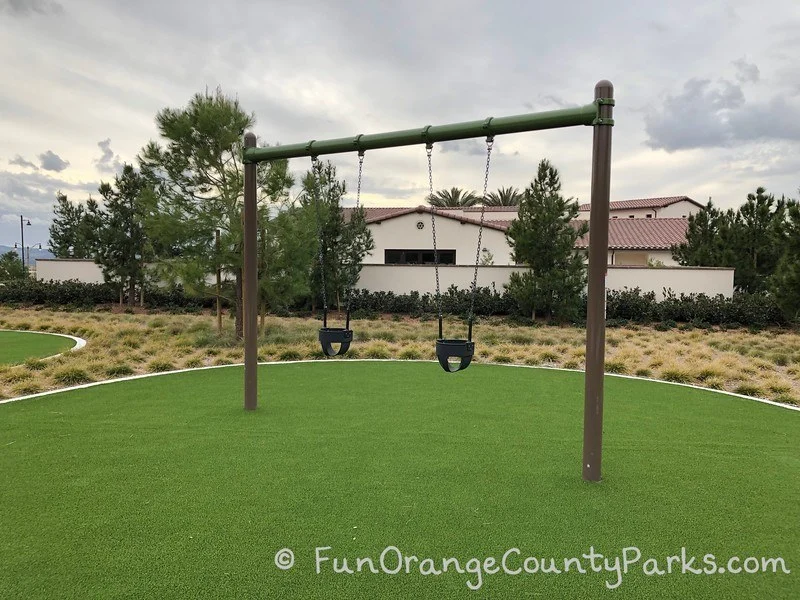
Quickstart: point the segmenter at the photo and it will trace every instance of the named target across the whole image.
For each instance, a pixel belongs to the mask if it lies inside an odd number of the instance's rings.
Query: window
[[[646,216],[647,219],[652,218],[652,214],[651,213],[647,213]]]
[[[635,215],[629,215],[629,217],[627,218],[631,219],[635,218]]]
[[[435,256],[434,249],[387,249],[385,252],[385,264],[435,264]],[[455,264],[456,258],[456,250],[443,250],[439,249],[437,252],[439,256],[439,264]]]
[[[612,216],[612,219],[618,219],[618,216],[614,215],[616,216]]]

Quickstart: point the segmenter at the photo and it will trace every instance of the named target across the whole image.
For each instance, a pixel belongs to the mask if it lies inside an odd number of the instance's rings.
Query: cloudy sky
[[[678,194],[735,207],[758,185],[797,198],[800,175],[800,4],[796,0],[728,1],[676,0],[670,2],[592,1],[550,2],[443,0],[372,2],[349,0],[152,1],[0,0],[0,244],[11,245],[19,239],[19,214],[31,220],[25,244],[46,243],[56,190],[82,202],[156,134],[153,117],[160,108],[183,106],[196,91],[220,86],[258,116],[256,134],[271,142],[290,143],[531,112],[589,103],[596,80],[610,78],[616,89],[612,200]],[[489,187],[527,185],[540,158],[549,157],[561,171],[566,194],[588,201],[591,139],[590,127],[497,137]],[[423,146],[370,152],[365,161],[364,198],[369,205],[411,205],[422,202],[427,184]],[[483,141],[441,144],[434,156],[435,186],[477,189],[482,183]],[[340,174],[352,181],[355,156],[334,156]],[[299,158],[291,166],[298,174],[309,166]]]

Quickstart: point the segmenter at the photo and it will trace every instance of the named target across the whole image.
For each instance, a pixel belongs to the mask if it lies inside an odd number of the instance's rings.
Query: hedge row
[[[91,307],[98,305],[119,302],[119,290],[117,286],[110,284],[85,283],[76,281],[47,282],[28,279],[0,283],[0,304]],[[145,293],[145,303],[148,307],[171,308],[200,308],[213,306],[216,299],[194,297],[186,294],[179,288],[174,289],[146,288]]]
[[[407,294],[396,294],[392,292],[370,292],[366,290],[355,290],[351,300],[353,309],[369,313],[381,313],[419,315],[437,313],[436,294],[427,293],[421,294],[415,291]],[[494,289],[486,287],[475,290],[474,314],[482,316],[514,314],[517,304],[506,294],[500,294]],[[468,314],[471,305],[472,297],[470,290],[452,286],[441,295],[442,311],[447,314]]]
[[[704,294],[679,295],[667,293],[662,301],[657,303],[654,292],[642,292],[638,287],[632,290],[610,291],[607,295],[607,319],[626,320],[641,323],[664,321],[703,323],[712,325],[735,324],[759,326],[785,324],[786,320],[772,297],[762,294],[735,293],[731,298],[726,298],[721,295],[711,297]]]
[[[609,291],[607,295],[606,317],[608,321],[646,323],[671,321],[713,325],[745,325],[760,326],[786,324],[785,318],[771,296],[761,294],[735,293],[730,299],[720,295],[713,297],[702,294],[676,295],[668,291],[662,301],[656,301],[655,292],[643,292],[638,288],[630,290]],[[396,294],[389,292],[369,292],[361,289],[353,298],[353,308],[368,313],[386,313],[420,315],[436,313],[435,295],[427,293]],[[513,299],[490,288],[478,288],[475,302],[475,314],[480,316],[491,315],[504,315],[521,316]],[[442,295],[442,309],[445,314],[467,314],[470,303],[469,290],[459,290],[454,287]],[[581,315],[586,313],[586,295],[581,298]]]
[[[610,291],[607,296],[606,316],[609,321],[646,323],[667,321],[702,323],[711,325],[732,324],[760,326],[786,323],[772,297],[766,295],[737,293],[731,298],[719,296],[669,294],[658,303],[653,292],[643,292],[637,288],[632,290]],[[0,304],[28,305],[69,306],[87,307],[118,302],[119,298],[118,288],[112,285],[74,282],[46,282],[26,280],[0,284]],[[436,299],[434,294],[414,292],[403,294],[355,290],[352,299],[352,308],[358,314],[386,313],[419,316],[437,314]],[[198,298],[185,294],[180,288],[170,289],[153,288],[145,290],[145,303],[150,308],[212,308],[215,302],[213,297]],[[504,315],[517,315],[516,303],[506,294],[502,294],[493,288],[477,288],[475,300],[475,314],[479,316]],[[441,297],[443,313],[465,315],[470,308],[471,296],[469,291],[451,286]],[[582,297],[583,307],[581,313],[585,314],[586,297]]]

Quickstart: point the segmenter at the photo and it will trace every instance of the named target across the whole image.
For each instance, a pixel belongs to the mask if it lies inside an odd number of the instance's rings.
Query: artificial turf
[[[43,358],[64,352],[75,345],[75,341],[61,336],[20,331],[0,331],[0,364],[14,364],[23,362],[29,358]]]
[[[738,398],[659,383],[612,378],[606,379],[604,481],[588,484],[580,478],[583,376],[579,373],[480,365],[451,377],[431,363],[352,362],[268,365],[260,367],[260,407],[255,413],[242,411],[241,367],[198,371],[116,383],[0,405],[0,598],[627,598],[800,598],[800,451],[800,413]],[[484,575],[480,591],[470,591],[465,583],[477,576],[452,572],[436,575],[378,573],[333,574],[330,560],[315,574],[315,547],[329,547],[328,557],[377,559],[388,545],[418,557],[497,558],[516,546],[524,557],[579,557],[590,549],[615,557],[626,547],[638,547],[644,556],[613,592],[604,586],[613,573]],[[682,546],[700,559],[709,552],[722,564],[731,556],[782,557],[792,573],[691,575],[642,575],[642,562],[653,556],[665,570],[667,555],[680,555]],[[295,550],[295,567],[283,572],[274,565],[274,553],[285,546]]]

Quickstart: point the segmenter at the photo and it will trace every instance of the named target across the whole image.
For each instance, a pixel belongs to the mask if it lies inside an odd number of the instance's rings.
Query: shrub
[[[297,349],[293,348],[288,348],[281,351],[278,355],[278,359],[282,361],[293,361],[300,360],[304,357]]]
[[[57,382],[66,385],[77,385],[94,381],[85,370],[74,367],[68,367],[55,372],[53,375],[53,379]]]
[[[422,353],[417,347],[413,346],[406,346],[401,350],[399,354],[399,358],[407,360],[416,360],[422,358]]]
[[[390,358],[391,354],[389,347],[385,344],[381,342],[370,344],[364,348],[364,357],[375,359],[386,359]]]
[[[628,369],[624,362],[620,361],[606,361],[605,366],[605,372],[610,373],[625,374]]]
[[[157,358],[151,361],[147,366],[148,371],[153,373],[164,372],[170,371],[176,369],[173,363],[167,359]]]
[[[126,364],[118,364],[108,367],[105,371],[106,375],[110,377],[114,377],[131,375],[135,372],[133,368]]]
[[[748,383],[744,383],[739,385],[734,389],[735,393],[736,393],[748,396],[759,397],[763,397],[764,393],[759,387],[753,384]]]
[[[42,387],[38,383],[30,381],[26,381],[17,385],[13,389],[14,393],[20,395],[27,395],[34,394],[38,393],[42,391]]]
[[[20,368],[10,370],[4,373],[2,379],[7,383],[15,383],[27,380],[32,378],[33,376],[30,372]]]
[[[24,364],[29,370],[35,371],[39,371],[44,370],[47,366],[47,362],[39,359],[33,358],[28,358]]]
[[[688,383],[692,381],[692,377],[691,374],[678,368],[667,368],[662,371],[661,375],[661,379],[672,382],[683,383]]]

